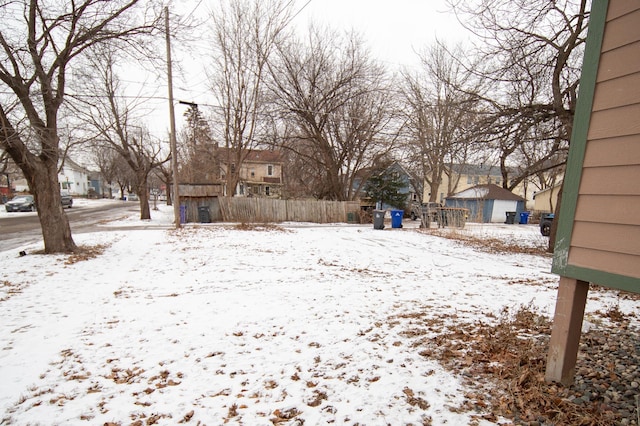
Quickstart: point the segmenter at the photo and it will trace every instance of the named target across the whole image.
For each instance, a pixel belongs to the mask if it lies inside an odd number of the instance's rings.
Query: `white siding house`
[[[60,183],[60,189],[62,193],[68,193],[75,196],[87,196],[89,187],[89,171],[71,160],[67,158],[64,163],[58,175],[59,185]]]

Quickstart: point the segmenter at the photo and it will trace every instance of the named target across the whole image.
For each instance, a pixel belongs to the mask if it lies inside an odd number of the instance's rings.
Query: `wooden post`
[[[589,284],[588,282],[561,276],[559,284],[555,313],[549,347],[545,379],[551,382],[558,382],[568,386],[573,383],[582,325]]]

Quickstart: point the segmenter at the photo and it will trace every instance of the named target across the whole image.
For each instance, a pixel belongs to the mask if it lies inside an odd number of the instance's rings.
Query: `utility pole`
[[[178,172],[177,149],[175,123],[175,114],[173,102],[172,71],[171,49],[170,40],[169,15],[169,10],[167,6],[165,6],[165,22],[166,44],[167,55],[168,81],[169,112],[170,116],[170,138],[171,160],[174,199],[173,203],[174,211],[174,220],[176,229],[181,227],[180,207],[178,177]]]

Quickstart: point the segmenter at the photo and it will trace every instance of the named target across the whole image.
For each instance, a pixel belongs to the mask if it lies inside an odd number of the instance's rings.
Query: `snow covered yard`
[[[91,248],[82,256],[43,256],[35,253],[41,246],[24,247],[29,255],[19,258],[16,251],[1,251],[0,294],[0,424],[242,424],[247,425],[300,424],[398,425],[403,424],[491,424],[509,421],[464,408],[468,392],[462,376],[416,349],[412,329],[430,319],[430,329],[421,328],[421,337],[441,338],[451,324],[458,321],[495,323],[504,310],[529,306],[551,319],[555,305],[557,277],[550,273],[551,259],[548,255],[481,250],[471,244],[438,236],[439,230],[423,232],[413,228],[376,230],[369,225],[284,224],[279,226],[190,225],[181,229],[112,231],[74,235],[77,244]],[[468,225],[465,230],[447,230],[462,237],[495,238],[526,247],[544,246],[546,242],[535,225]],[[586,316],[615,307],[626,314],[636,312],[639,302],[618,297],[616,292],[605,292],[589,299]],[[151,213],[154,221],[170,224],[172,209],[165,206]],[[140,224],[133,216],[112,225]]]

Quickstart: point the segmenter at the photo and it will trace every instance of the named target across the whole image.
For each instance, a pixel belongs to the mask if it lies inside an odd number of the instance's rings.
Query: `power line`
[[[196,6],[194,8],[185,18],[185,20],[188,20],[195,12],[200,6],[202,4],[203,0],[200,0]]]

